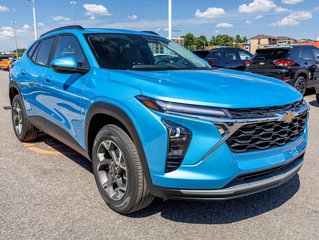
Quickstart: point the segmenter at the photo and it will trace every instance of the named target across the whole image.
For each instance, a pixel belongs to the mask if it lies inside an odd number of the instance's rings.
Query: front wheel
[[[307,87],[307,83],[306,79],[302,76],[300,76],[295,80],[294,85],[294,87],[304,96],[306,92]]]
[[[97,135],[93,146],[92,157],[94,175],[100,194],[111,209],[121,214],[128,214],[142,209],[148,206],[152,202],[154,198],[149,191],[147,186],[139,156],[135,145],[127,133],[117,126],[113,125],[107,125],[101,129]]]

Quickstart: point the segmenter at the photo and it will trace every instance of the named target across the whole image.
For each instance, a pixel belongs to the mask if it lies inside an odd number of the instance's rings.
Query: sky
[[[173,36],[178,37],[190,32],[197,36],[204,35],[210,39],[212,35],[223,34],[235,35],[239,34],[251,37],[257,34],[282,35],[298,38],[305,38],[316,39],[319,35],[319,0],[173,0]],[[163,36],[167,36],[167,12],[168,0],[76,0],[75,11],[75,23],[87,27],[123,28],[127,29],[156,31]],[[13,27],[14,13],[16,17],[17,40],[19,49],[27,47],[32,43],[34,36],[33,29],[32,2],[27,0],[0,0],[0,51],[9,51],[15,48]],[[73,14],[71,0],[35,0],[38,35],[56,27],[73,24]]]

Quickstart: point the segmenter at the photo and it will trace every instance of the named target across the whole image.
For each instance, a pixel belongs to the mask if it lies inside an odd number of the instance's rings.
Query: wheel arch
[[[101,128],[108,124],[114,124],[120,127],[129,135],[136,146],[142,164],[143,172],[149,187],[152,192],[152,183],[147,161],[142,142],[140,138],[139,134],[135,125],[127,113],[122,109],[114,104],[102,102],[94,102],[91,106],[87,113],[86,117],[85,136],[85,146],[89,157],[92,158],[92,147],[97,133]],[[96,118],[102,122],[98,124],[95,129]]]
[[[298,80],[296,79],[300,76],[303,76],[306,80],[307,82],[309,79],[309,74],[308,70],[302,69],[300,70],[299,70],[295,73],[294,80]]]
[[[17,82],[11,80],[9,84],[9,92],[10,104],[12,104],[12,101],[13,99],[16,95],[21,93],[20,88]]]

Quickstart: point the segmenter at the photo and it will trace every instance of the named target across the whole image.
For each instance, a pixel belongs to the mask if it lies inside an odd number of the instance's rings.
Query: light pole
[[[35,4],[35,0],[29,0],[27,1],[32,1],[33,9],[33,18],[34,32],[34,39],[37,40],[37,30],[36,15]]]
[[[206,46],[206,41],[204,40],[202,40],[202,41],[204,45],[203,46],[204,51]]]
[[[70,1],[71,6],[72,4],[73,12],[73,23],[75,26],[75,5],[78,3],[75,1]]]
[[[16,28],[16,9],[13,9],[13,22],[12,20],[14,30],[15,44],[16,52],[15,50],[16,54],[16,59],[18,59],[18,48],[17,43]]]
[[[168,38],[171,39],[172,39],[172,0],[168,0]]]

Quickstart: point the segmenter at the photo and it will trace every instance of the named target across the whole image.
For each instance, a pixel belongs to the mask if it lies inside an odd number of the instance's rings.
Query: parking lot
[[[35,142],[29,143],[20,143],[16,138],[12,129],[11,120],[11,112],[2,108],[9,105],[8,94],[8,73],[0,70],[0,150],[0,239],[120,239],[319,239],[319,106],[315,100],[315,95],[311,92],[305,97],[311,107],[309,134],[309,144],[305,159],[305,163],[299,174],[282,186],[256,195],[234,200],[221,202],[202,202],[168,201],[164,202],[158,199],[148,208],[129,216],[121,216],[110,210],[99,195],[93,176],[90,162],[59,142],[44,134]]]

